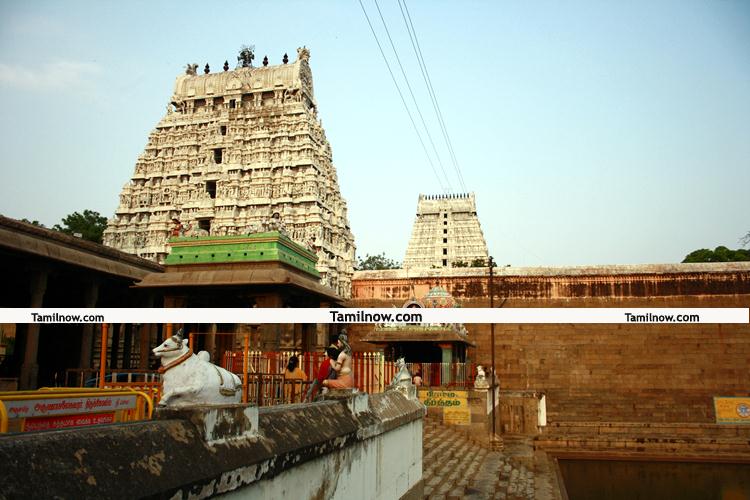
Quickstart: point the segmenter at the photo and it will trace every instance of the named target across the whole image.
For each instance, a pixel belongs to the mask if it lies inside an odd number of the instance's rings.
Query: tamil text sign
[[[471,417],[468,402],[468,391],[438,390],[419,390],[419,400],[428,408],[442,408],[443,412],[443,423],[451,425],[469,425],[471,421]]]
[[[746,424],[750,424],[750,397],[714,397],[715,414],[717,423]]]

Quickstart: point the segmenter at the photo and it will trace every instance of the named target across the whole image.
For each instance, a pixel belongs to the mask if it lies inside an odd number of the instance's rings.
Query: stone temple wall
[[[355,251],[354,239],[349,227],[346,202],[340,192],[330,146],[317,116],[308,49],[298,49],[298,59],[293,63],[274,66],[248,67],[211,74],[197,75],[193,67],[177,78],[166,114],[151,133],[144,152],[138,159],[131,180],[123,187],[118,207],[105,232],[103,244],[162,263],[168,252],[167,242],[177,218],[188,230],[188,234],[239,235],[260,231],[277,213],[283,227],[292,239],[314,250],[318,258],[317,268],[324,282],[348,298]]]
[[[496,363],[502,391],[534,391],[546,394],[548,420],[553,424],[577,422],[628,422],[709,424],[714,421],[713,396],[750,396],[747,370],[750,365],[750,324],[622,324],[495,324]],[[497,268],[494,283],[495,307],[512,308],[663,308],[750,307],[750,263],[597,266],[562,268]],[[351,307],[399,307],[407,300],[437,285],[444,288],[465,307],[489,307],[487,268],[467,269],[433,269],[420,274],[400,270],[355,272]],[[467,353],[471,361],[486,365],[491,357],[490,324],[468,324],[469,339],[478,345]],[[371,325],[352,325],[349,332],[354,350],[372,350],[372,345],[357,341],[370,333]]]
[[[419,195],[417,213],[403,266],[407,269],[447,268],[471,265],[475,260],[488,261],[488,251],[476,211],[475,195],[471,193],[447,195]]]

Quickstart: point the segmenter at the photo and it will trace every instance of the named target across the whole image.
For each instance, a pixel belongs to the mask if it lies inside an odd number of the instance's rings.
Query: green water
[[[558,459],[569,500],[668,500],[672,499],[689,500],[750,500],[750,464],[671,462],[614,461],[610,460],[574,460]]]

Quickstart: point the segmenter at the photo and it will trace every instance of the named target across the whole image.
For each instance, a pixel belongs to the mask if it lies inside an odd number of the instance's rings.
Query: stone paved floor
[[[446,499],[497,499],[520,500],[532,499],[545,500],[556,500],[560,498],[556,490],[556,484],[545,454],[540,452],[535,453],[529,439],[505,440],[502,451],[495,451],[469,439],[464,435],[431,419],[425,419],[423,445],[423,473],[425,498],[439,500]]]

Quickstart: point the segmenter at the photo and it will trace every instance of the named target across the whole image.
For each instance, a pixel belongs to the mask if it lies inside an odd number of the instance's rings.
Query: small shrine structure
[[[169,239],[171,251],[165,261],[165,272],[149,274],[136,284],[136,288],[153,290],[163,296],[165,307],[195,308],[206,307],[236,307],[293,308],[328,307],[340,305],[344,300],[331,288],[321,284],[319,272],[316,268],[317,257],[311,250],[291,240],[282,229],[235,236],[177,236]],[[185,325],[186,332],[196,333],[196,349],[208,350],[212,359],[221,360],[226,351],[239,349],[240,334],[251,334],[251,348],[261,350],[317,350],[328,344],[328,325],[302,324],[227,325],[201,324],[197,325]]]
[[[361,341],[377,345],[383,349],[387,358],[393,360],[404,357],[408,363],[465,363],[467,347],[477,347],[469,338],[468,331],[462,323],[421,323],[419,324],[378,324],[373,330],[362,337]],[[407,308],[441,308],[460,307],[459,303],[443,287],[435,286],[421,299],[412,298],[406,301],[402,307]]]

